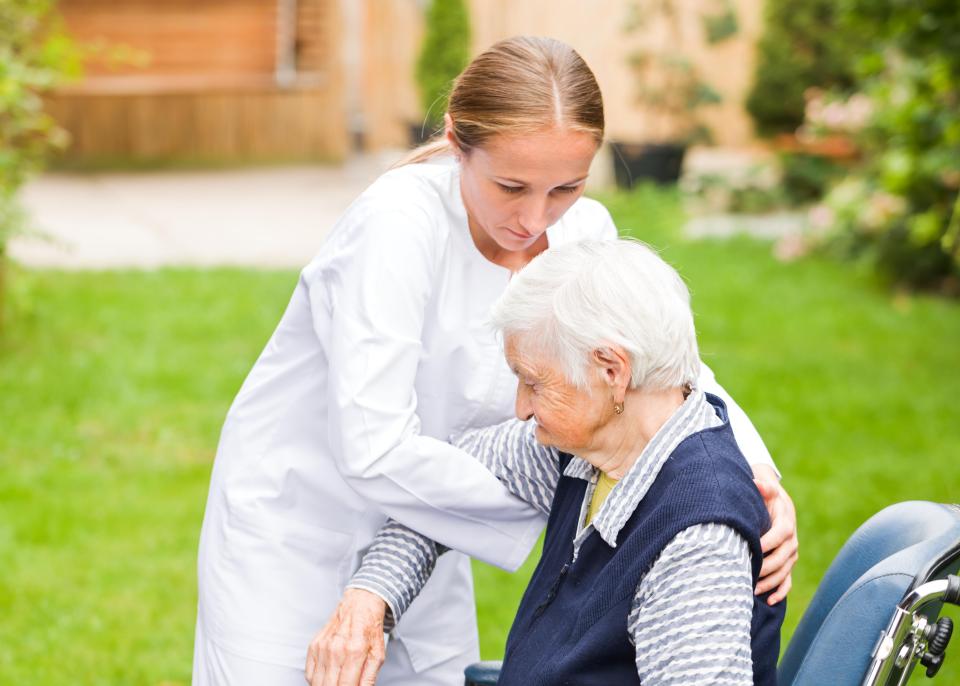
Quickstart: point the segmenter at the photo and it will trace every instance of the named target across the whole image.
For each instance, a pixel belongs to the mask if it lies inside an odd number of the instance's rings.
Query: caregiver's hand
[[[795,507],[790,497],[780,484],[773,469],[765,465],[753,465],[754,480],[763,498],[771,519],[771,527],[761,539],[761,546],[765,556],[760,573],[760,579],[755,590],[758,595],[776,589],[768,598],[768,604],[772,605],[784,599],[792,586],[791,571],[798,558],[798,544]]]
[[[383,626],[386,604],[378,595],[359,589],[347,589],[331,618],[312,641],[308,649],[305,673],[306,681],[311,686],[372,686],[385,658]]]

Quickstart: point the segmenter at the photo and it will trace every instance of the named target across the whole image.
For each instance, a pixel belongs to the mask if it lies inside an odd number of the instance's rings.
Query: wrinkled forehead
[[[552,352],[547,350],[536,335],[527,331],[507,333],[503,340],[504,353],[507,363],[513,371],[517,372],[542,374],[551,371],[559,371],[560,366]]]

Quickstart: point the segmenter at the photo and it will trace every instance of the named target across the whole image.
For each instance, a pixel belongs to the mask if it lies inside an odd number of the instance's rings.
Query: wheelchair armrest
[[[495,686],[498,681],[500,672],[502,665],[502,661],[485,661],[469,665],[465,670],[465,686]]]

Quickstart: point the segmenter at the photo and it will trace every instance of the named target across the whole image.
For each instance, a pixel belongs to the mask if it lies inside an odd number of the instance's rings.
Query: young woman
[[[194,664],[194,684],[303,684],[307,644],[332,613],[346,584],[378,529],[389,516],[434,540],[506,569],[517,568],[535,542],[545,521],[538,510],[512,494],[471,456],[445,442],[449,435],[502,421],[512,415],[514,379],[486,322],[489,309],[517,270],[550,246],[587,238],[613,240],[617,229],[601,204],[581,197],[591,161],[603,138],[603,100],[592,72],[573,49],[550,39],[516,38],[499,43],[476,58],[458,79],[450,97],[445,140],[425,147],[408,163],[383,175],[350,206],[301,277],[281,322],[246,380],[228,414],[215,461],[199,550],[199,604]],[[380,678],[382,684],[447,684],[460,682],[463,666],[478,656],[469,562],[465,554],[444,555],[427,586],[396,628]],[[763,541],[767,555],[758,591],[779,587],[772,601],[786,593],[797,548],[792,503],[777,483],[766,449],[747,419],[704,369],[698,385],[726,400],[738,442],[757,475],[765,478],[774,525]]]

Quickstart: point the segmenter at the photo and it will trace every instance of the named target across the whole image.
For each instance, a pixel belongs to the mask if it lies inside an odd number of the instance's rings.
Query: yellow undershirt
[[[609,494],[617,484],[618,480],[612,478],[600,471],[596,486],[591,499],[584,525],[588,526],[598,513]]]

